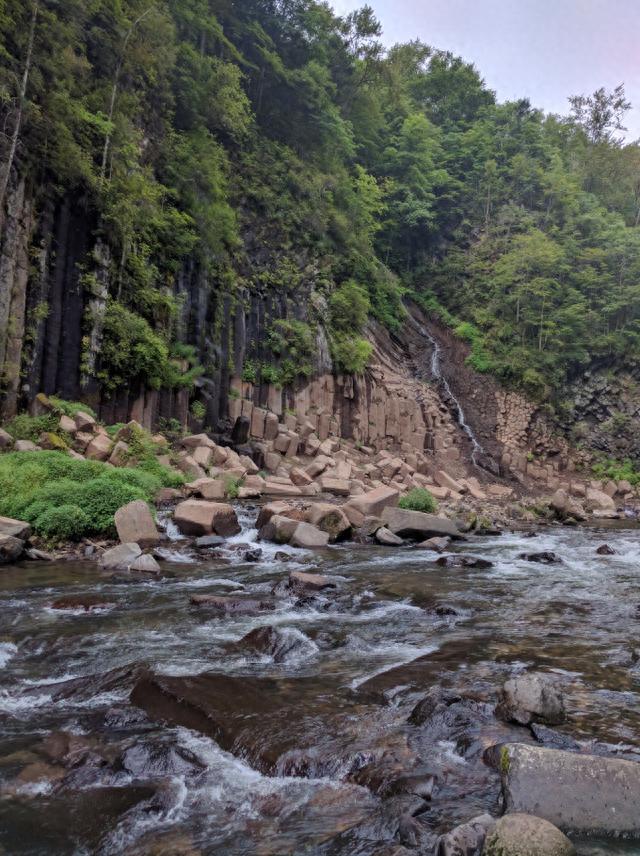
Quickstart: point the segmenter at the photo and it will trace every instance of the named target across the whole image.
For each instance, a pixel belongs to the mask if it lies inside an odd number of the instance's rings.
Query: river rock
[[[441,557],[436,560],[436,564],[443,567],[466,567],[483,569],[487,569],[493,567],[493,562],[474,556],[460,555],[454,554]]]
[[[542,818],[527,814],[516,813],[503,816],[494,825],[493,831],[488,835],[482,856],[576,856],[575,848],[568,838],[555,826]]]
[[[579,521],[583,521],[587,519],[586,512],[579,503],[568,494],[566,490],[559,488],[553,495],[549,503],[552,509],[561,520],[572,518]]]
[[[601,544],[596,550],[596,554],[601,555],[615,555],[616,551],[611,547],[607,544]]]
[[[562,696],[549,675],[534,672],[513,678],[507,681],[500,692],[496,713],[499,718],[523,725],[528,725],[534,722],[551,725],[563,723],[566,717],[564,703]]]
[[[7,535],[24,541],[29,539],[31,535],[31,526],[27,522],[5,517],[0,517],[0,535]]]
[[[439,837],[434,854],[438,856],[480,856],[486,852],[483,848],[488,835],[492,833],[496,825],[495,819],[487,814],[476,817],[456,827],[449,832]]]
[[[530,562],[546,564],[561,564],[562,560],[552,551],[540,551],[542,552],[530,553],[522,553],[518,555],[518,559]]]
[[[204,607],[220,613],[235,615],[246,615],[253,616],[274,609],[274,605],[272,601],[264,601],[255,599],[241,598],[229,596],[202,594],[191,595],[190,603],[195,606]]]
[[[306,549],[315,549],[325,547],[329,544],[329,534],[322,531],[317,527],[305,522],[299,522],[296,526],[292,536],[289,541],[291,546]]]
[[[543,818],[561,829],[600,835],[640,835],[640,763],[609,757],[580,754],[516,743],[502,745],[500,765],[504,798],[508,812],[521,812]]]
[[[278,544],[285,544],[289,543],[297,528],[301,521],[289,518],[278,514],[273,514],[269,519],[259,530],[258,536],[259,540],[264,540],[274,542]],[[328,535],[326,537],[328,542]]]
[[[202,535],[215,534],[227,537],[237,534],[241,531],[236,514],[232,506],[224,503],[194,500],[190,499],[179,504],[176,508],[174,514],[174,521],[183,533],[189,535]]]
[[[104,552],[101,557],[99,563],[102,568],[106,570],[129,570],[132,564],[142,553],[141,549],[137,543],[122,543]]]
[[[148,554],[144,554],[136,558],[132,563],[130,567],[131,571],[143,572],[153,574],[160,574],[161,570],[160,566],[154,557]]]
[[[463,537],[451,520],[422,512],[392,507],[386,507],[382,513],[382,519],[384,523],[391,532],[397,535],[415,540],[422,539],[432,536],[448,536],[455,539],[463,539]]]
[[[589,508],[593,511],[600,511],[615,514],[616,508],[614,500],[607,494],[603,491],[595,488],[587,488],[586,493],[586,501]]]
[[[160,540],[160,537],[150,510],[146,502],[142,500],[137,500],[124,505],[116,511],[114,517],[116,529],[122,543],[136,543],[143,549],[156,547]]]
[[[311,655],[317,651],[317,646],[301,632],[292,628],[278,628],[270,626],[256,628],[247,634],[235,645],[241,650],[247,650],[255,653],[268,655],[277,663],[286,662]]]
[[[294,589],[306,591],[320,591],[329,588],[335,588],[337,584],[324,575],[307,573],[299,571],[294,571],[289,576],[289,587]]]
[[[328,533],[330,541],[339,541],[348,536],[351,530],[351,523],[341,508],[330,503],[323,503],[321,502],[312,504],[309,515],[309,522],[317,527],[324,532]]]
[[[225,539],[218,535],[205,535],[197,538],[195,542],[195,546],[200,549],[219,547],[224,543]]]
[[[8,564],[17,561],[24,551],[24,543],[22,540],[9,535],[0,535],[0,564]]]
[[[378,528],[375,533],[375,538],[378,543],[385,546],[400,546],[404,543],[402,538],[392,532],[386,527],[383,526]]]
[[[432,537],[414,546],[417,549],[424,549],[439,553],[442,553],[449,546],[451,539],[446,536],[444,537]]]
[[[106,597],[102,597],[98,595],[88,595],[71,595],[59,598],[55,600],[51,603],[50,608],[56,610],[81,610],[88,613],[101,610],[110,609],[116,606],[116,602]]]
[[[263,551],[259,547],[254,549],[246,550],[243,554],[243,561],[250,563],[253,563],[261,561],[263,555]]]

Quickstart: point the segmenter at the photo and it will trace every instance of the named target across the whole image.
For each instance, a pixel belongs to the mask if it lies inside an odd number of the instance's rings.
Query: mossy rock
[[[483,856],[576,856],[575,848],[569,839],[556,827],[546,820],[527,814],[514,813],[505,815],[497,823],[492,833],[488,836],[483,851]]]
[[[53,432],[45,432],[40,436],[39,443],[42,448],[52,451],[67,451],[68,447],[67,443],[60,436]]]

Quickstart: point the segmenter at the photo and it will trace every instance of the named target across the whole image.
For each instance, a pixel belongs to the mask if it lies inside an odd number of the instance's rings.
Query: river
[[[347,544],[314,554],[285,548],[291,561],[275,560],[276,546],[264,544],[260,562],[244,561],[245,545],[255,540],[255,509],[242,510],[243,532],[212,555],[190,553],[177,541],[159,579],[100,572],[94,562],[26,563],[0,571],[0,782],[0,842],[6,854],[157,854],[376,854],[394,837],[405,803],[357,774],[375,759],[383,773],[406,762],[435,784],[420,818],[435,834],[484,811],[499,813],[499,779],[482,760],[484,748],[499,739],[533,739],[527,730],[498,723],[490,714],[499,687],[508,677],[533,667],[553,672],[565,695],[569,718],[559,730],[591,749],[640,760],[640,542],[637,529],[553,528],[473,540],[463,546],[464,553],[491,560],[492,567],[440,567],[428,551]],[[183,676],[212,671],[223,678],[273,678],[274,693],[286,687],[286,706],[261,715],[259,694],[251,711],[240,692],[234,713],[246,717],[243,734],[255,733],[255,740],[225,751],[208,736],[179,724],[157,725],[128,701],[133,679],[127,669],[106,682],[91,676],[140,663],[163,675]],[[310,598],[282,598],[268,615],[218,617],[188,605],[191,594],[238,592],[263,598],[295,568],[330,575],[337,588]],[[425,730],[406,723],[415,702],[434,684],[450,688],[473,700],[471,718]],[[279,628],[288,644],[278,657],[247,651],[234,644],[251,630],[268,624]],[[61,769],[54,752],[42,753],[49,734],[63,731],[79,741],[78,761]],[[581,854],[640,853],[635,845],[612,842],[577,842]],[[104,605],[89,613],[80,608],[53,609],[56,599],[90,595]],[[269,775],[255,760],[267,743],[285,746]],[[563,562],[548,566],[519,559],[519,553],[552,549]],[[603,540],[615,547],[616,555],[595,554]]]

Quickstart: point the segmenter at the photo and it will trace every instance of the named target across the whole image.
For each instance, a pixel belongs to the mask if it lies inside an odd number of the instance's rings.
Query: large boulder
[[[0,517],[0,535],[7,535],[22,540],[28,540],[31,535],[31,526],[27,522],[5,517]]]
[[[603,491],[595,488],[587,488],[586,493],[586,504],[590,510],[595,511],[607,512],[612,514],[616,514],[616,506],[613,498]]]
[[[285,544],[290,542],[300,522],[299,520],[292,519],[279,514],[273,514],[263,526],[259,530],[258,536],[259,540],[271,541],[280,544]]]
[[[309,522],[328,534],[331,541],[337,541],[347,537],[351,530],[351,525],[347,517],[340,507],[327,503],[320,502],[312,505],[309,515]]]
[[[313,549],[326,547],[329,542],[329,534],[321,530],[310,523],[303,522],[299,522],[294,531],[292,536],[289,541],[291,546],[306,549]]]
[[[124,505],[116,511],[114,517],[116,529],[121,542],[137,543],[142,549],[155,547],[160,542],[160,537],[150,510],[146,502],[142,500],[137,500]]]
[[[206,501],[202,501],[190,499],[179,504],[176,508],[174,514],[174,521],[183,534],[199,536],[210,534],[215,534],[227,537],[237,534],[241,531],[236,514],[232,506],[225,503]]]
[[[448,536],[455,539],[460,539],[464,537],[452,521],[438,516],[417,511],[403,509],[387,506],[382,513],[382,519],[387,528],[393,533],[402,537],[417,540],[423,540],[432,536]]]
[[[345,505],[345,513],[348,508],[354,509],[365,517],[369,516],[376,517],[380,517],[385,508],[389,506],[397,506],[400,494],[395,488],[384,486],[380,486],[360,496],[351,498]]]
[[[111,438],[105,433],[98,433],[93,438],[88,445],[85,451],[85,455],[88,459],[100,461],[106,461],[110,456],[113,444]]]
[[[7,432],[4,429],[0,428],[0,449],[4,450],[12,447],[14,442],[13,437]]]
[[[10,535],[0,535],[0,564],[8,564],[14,562],[20,558],[24,550],[24,542],[21,540]]]
[[[500,753],[500,767],[505,804],[508,812],[521,812],[543,818],[562,829],[601,835],[624,835],[635,837],[640,836],[640,763],[613,758],[589,755],[515,743],[502,745]]]
[[[564,702],[562,696],[549,675],[534,672],[513,678],[507,681],[500,692],[496,713],[499,718],[523,725],[528,725],[535,722],[551,725],[563,723],[566,717]]]
[[[553,495],[549,504],[560,520],[565,520],[571,518],[578,521],[583,521],[587,519],[586,512],[578,502],[568,494],[566,490],[559,488]]]
[[[375,533],[375,538],[378,543],[384,546],[400,546],[404,543],[402,538],[395,534],[385,527],[378,527]]]
[[[570,840],[555,826],[545,819],[527,814],[516,813],[506,815],[498,820],[493,831],[488,835],[483,852],[483,856],[576,856],[576,851]]]
[[[100,559],[100,566],[106,570],[129,570],[134,561],[143,553],[137,543],[123,543],[104,552]]]

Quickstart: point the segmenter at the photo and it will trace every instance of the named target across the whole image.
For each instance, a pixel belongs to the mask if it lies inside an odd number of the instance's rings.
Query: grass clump
[[[35,533],[51,540],[75,540],[85,536],[109,536],[115,534],[114,515],[118,508],[131,501],[141,499],[150,503],[160,487],[175,485],[176,477],[157,462],[153,468],[112,468],[101,462],[74,459],[62,452],[11,452],[0,457],[0,515],[26,520],[32,525]]]
[[[592,470],[595,476],[601,480],[610,479],[617,482],[624,480],[628,481],[631,485],[636,486],[640,483],[640,472],[629,458],[622,461],[612,459],[603,459],[593,465]]]
[[[436,501],[432,494],[427,489],[421,488],[411,489],[405,496],[403,496],[398,503],[400,508],[428,513],[433,513],[437,511],[438,506]]]

